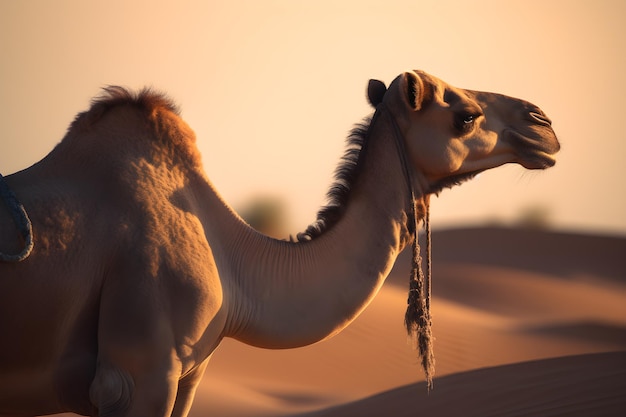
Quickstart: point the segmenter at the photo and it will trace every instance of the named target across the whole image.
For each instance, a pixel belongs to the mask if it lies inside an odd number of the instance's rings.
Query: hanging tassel
[[[407,309],[405,316],[405,324],[408,334],[416,345],[419,354],[426,379],[428,390],[432,389],[435,369],[435,362],[433,350],[432,321],[430,313],[431,279],[430,231],[429,212],[429,204],[426,200],[426,209],[425,224],[427,244],[427,277],[425,277],[421,266],[422,261],[418,239],[418,232],[419,228],[416,203],[413,198],[413,212],[414,232],[412,264]]]

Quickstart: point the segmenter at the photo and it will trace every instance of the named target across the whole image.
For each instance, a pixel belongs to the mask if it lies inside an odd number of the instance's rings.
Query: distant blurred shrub
[[[256,196],[249,201],[240,211],[241,217],[253,228],[262,233],[275,238],[288,238],[286,230],[287,226],[287,221],[286,208],[284,203],[280,198],[272,196]]]
[[[548,207],[541,205],[534,205],[523,208],[519,213],[515,223],[520,227],[531,229],[546,229],[550,228],[550,217],[551,213]]]

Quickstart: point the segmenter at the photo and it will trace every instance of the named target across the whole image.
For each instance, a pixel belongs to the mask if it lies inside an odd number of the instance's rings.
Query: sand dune
[[[401,257],[384,287],[364,313],[342,333],[325,342],[299,349],[275,351],[253,348],[227,338],[216,351],[197,394],[190,416],[256,417],[261,416],[374,416],[389,415],[488,416],[625,415],[626,407],[626,239],[501,228],[479,228],[436,232],[432,235],[434,274],[432,307],[437,372],[433,392],[427,394],[415,353],[408,344],[403,325],[409,264],[405,254]]]
[[[623,355],[579,357],[543,362],[527,362],[545,358],[557,358],[572,355],[626,350],[626,239],[501,228],[481,228],[438,232],[433,235],[434,290],[433,310],[437,372],[434,391],[427,396],[415,353],[407,344],[402,322],[406,301],[408,258],[402,257],[385,285],[370,307],[345,331],[331,340],[305,348],[286,351],[269,351],[252,348],[228,339],[216,352],[199,393],[191,415],[257,416],[289,415],[336,406],[363,398],[370,399],[322,412],[318,415],[416,415],[421,401],[429,401],[429,410],[434,411],[442,404],[454,404],[465,398],[502,399],[500,411],[481,408],[478,415],[551,415],[548,408],[553,407],[567,415],[571,406],[584,411],[575,400],[599,401],[601,390],[606,389],[606,397],[623,404],[626,394],[616,394],[617,381],[626,371]],[[589,383],[593,377],[597,388],[586,397],[570,387]],[[546,409],[540,409],[527,398],[543,398]],[[623,373],[604,374],[605,368],[618,370]],[[389,403],[398,401],[399,409],[389,409]],[[449,415],[467,415],[448,408]],[[587,366],[590,360],[599,362],[597,368]],[[515,379],[525,375],[522,388]],[[232,395],[234,387],[240,391],[240,396]],[[484,397],[476,396],[483,386]],[[584,379],[575,375],[585,373]]]
[[[489,368],[450,375],[437,380],[435,389],[430,393],[425,393],[425,383],[409,385],[356,402],[313,413],[303,414],[302,417],[360,417],[377,416],[412,417],[419,415],[440,416],[488,417],[527,416],[531,417],[566,416],[572,417],[607,416],[623,416],[626,411],[626,352],[617,352],[555,358]]]

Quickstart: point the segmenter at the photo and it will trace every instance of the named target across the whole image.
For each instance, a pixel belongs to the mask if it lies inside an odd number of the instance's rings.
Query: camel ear
[[[385,94],[387,90],[386,86],[383,82],[378,80],[370,79],[368,85],[368,89],[367,91],[369,103],[375,108],[381,103]]]
[[[421,77],[415,72],[405,72],[406,90],[406,95],[409,106],[415,111],[418,111],[427,105],[432,98],[432,86],[428,83],[423,81]]]

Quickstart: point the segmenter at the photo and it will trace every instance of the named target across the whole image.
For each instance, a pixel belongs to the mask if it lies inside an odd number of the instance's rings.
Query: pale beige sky
[[[80,1],[0,1],[0,172],[7,174],[27,167],[52,150],[73,118],[105,84],[118,84],[135,88],[150,85],[169,93],[182,109],[183,116],[196,132],[206,171],[226,200],[238,208],[256,194],[272,194],[288,203],[294,233],[311,222],[324,197],[350,128],[370,112],[363,94],[369,77],[388,82],[405,69],[421,68],[459,87],[499,92],[523,98],[540,105],[552,119],[563,146],[556,168],[543,172],[528,172],[517,166],[499,168],[442,195],[433,202],[432,216],[434,227],[513,220],[527,207],[545,207],[558,228],[626,234],[626,191],[623,159],[626,154],[622,105],[626,89],[626,2],[620,0],[444,1],[234,1],[110,1],[97,3]]]

